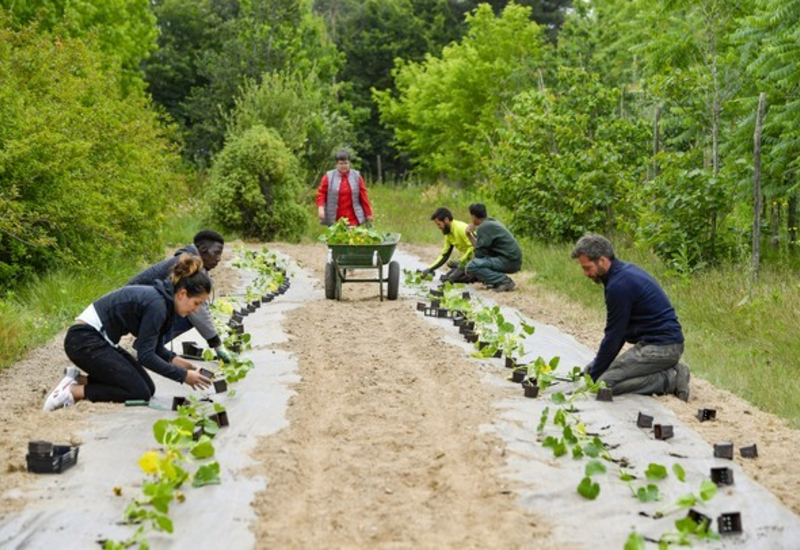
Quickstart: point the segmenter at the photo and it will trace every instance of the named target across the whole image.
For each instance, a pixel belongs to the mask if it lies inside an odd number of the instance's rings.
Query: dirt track
[[[259,547],[521,547],[535,540],[546,548],[548,528],[518,508],[499,474],[505,462],[503,445],[478,429],[493,418],[492,404],[497,390],[480,383],[481,371],[458,350],[442,342],[442,335],[414,312],[412,303],[401,301],[379,303],[372,285],[350,285],[342,302],[314,301],[289,313],[285,328],[292,338],[285,347],[297,356],[301,378],[288,412],[290,427],[260,443],[254,457],[261,464],[250,472],[269,477],[269,486],[254,503],[260,520],[255,528]],[[792,474],[800,439],[785,423],[754,409],[745,402],[695,378],[689,405],[667,397],[662,401],[711,443],[733,438],[742,444],[758,442],[761,457],[756,461],[739,461],[748,474],[773,492],[796,513],[800,513],[800,481]],[[4,402],[0,412],[0,458],[5,473],[0,477],[0,494],[32,481],[24,471],[25,445],[30,438],[55,437],[62,441],[80,430],[86,417],[113,405],[86,403],[58,414],[58,422],[40,411],[42,400],[67,363],[59,337],[0,375],[0,392]],[[497,297],[528,316],[556,326],[590,347],[596,346],[602,331],[602,321],[526,282],[522,273],[518,291]],[[321,279],[324,247],[275,245]],[[700,424],[692,418],[699,406],[718,409],[722,421]],[[221,292],[235,285],[236,273],[220,267],[214,274]],[[0,498],[0,518],[11,512],[20,500]],[[423,257],[439,250],[417,250]]]

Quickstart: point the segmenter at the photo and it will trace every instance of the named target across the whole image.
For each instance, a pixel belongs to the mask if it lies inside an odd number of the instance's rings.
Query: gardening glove
[[[223,346],[220,346],[215,349],[217,357],[225,363],[230,363],[233,361],[234,355]]]
[[[594,367],[594,360],[593,360],[587,364],[584,368],[582,374],[585,375],[587,374],[591,375],[592,370]]]
[[[432,277],[434,273],[435,272],[431,269],[427,268],[420,271],[419,272],[421,276],[425,278]]]
[[[450,269],[455,269],[460,267],[460,262],[457,260],[450,260],[449,262],[448,260],[447,267]]]

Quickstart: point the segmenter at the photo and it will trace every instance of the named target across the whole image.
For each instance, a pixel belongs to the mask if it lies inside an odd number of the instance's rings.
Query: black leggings
[[[94,328],[88,325],[76,324],[68,329],[64,344],[66,354],[73,363],[87,373],[88,379],[85,389],[85,398],[94,402],[123,402],[129,400],[148,400],[155,394],[155,384],[145,370],[132,355],[121,348],[115,348]]]

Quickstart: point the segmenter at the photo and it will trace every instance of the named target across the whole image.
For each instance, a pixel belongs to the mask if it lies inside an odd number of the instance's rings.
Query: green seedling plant
[[[357,226],[350,226],[347,218],[341,218],[327,229],[323,234],[319,236],[319,240],[327,244],[366,245],[380,244],[387,239],[388,233],[381,232],[371,227],[367,227],[363,225]]]
[[[414,289],[415,293],[420,296],[423,296],[427,294],[427,283],[433,279],[433,275],[426,275],[420,272],[404,269],[403,268],[404,281],[404,285],[409,288]]]
[[[592,460],[586,464],[585,471],[585,475],[577,487],[577,491],[580,495],[589,500],[595,500],[600,493],[600,484],[592,480],[592,476],[606,472],[606,466],[600,460]]]
[[[526,380],[536,382],[542,391],[551,385],[555,377],[555,371],[560,361],[560,356],[553,357],[550,361],[546,361],[540,356],[534,361],[526,365]]]

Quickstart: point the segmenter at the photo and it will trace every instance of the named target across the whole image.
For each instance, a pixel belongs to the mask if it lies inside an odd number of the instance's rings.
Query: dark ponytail
[[[187,253],[183,253],[173,267],[170,279],[176,292],[182,288],[185,288],[189,297],[193,297],[203,294],[211,294],[212,284],[210,277],[204,269],[202,259]]]

